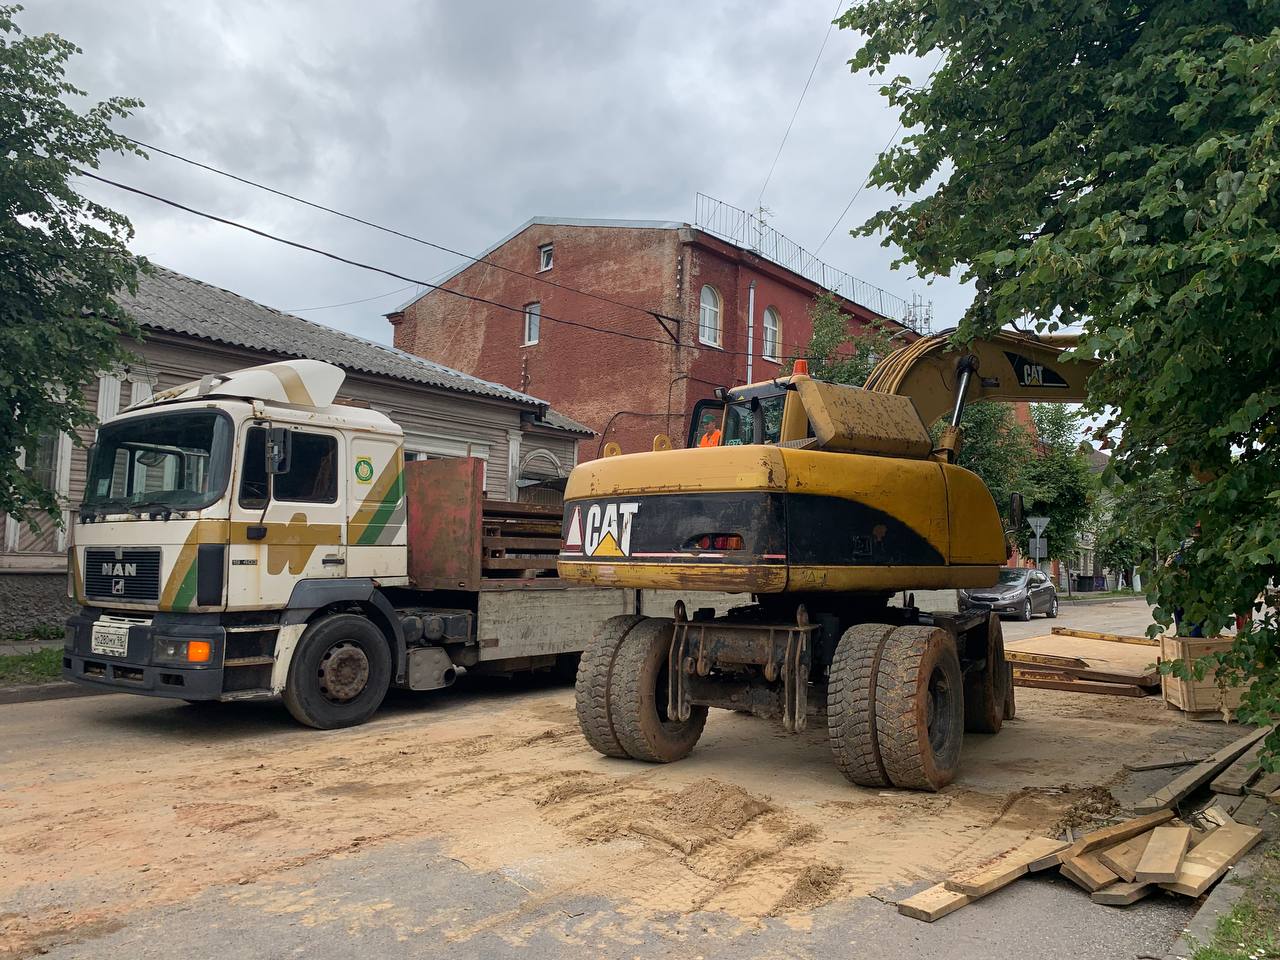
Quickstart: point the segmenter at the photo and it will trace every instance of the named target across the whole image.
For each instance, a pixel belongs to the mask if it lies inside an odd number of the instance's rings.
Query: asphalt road
[[[46,928],[37,940],[9,939],[10,957],[39,952],[55,958],[267,958],[416,957],[439,954],[454,957],[782,957],[1044,958],[1113,960],[1165,953],[1195,909],[1187,899],[1159,896],[1122,910],[1097,905],[1056,873],[1026,878],[932,925],[900,916],[892,904],[932,880],[837,899],[808,911],[752,919],[712,910],[656,912],[579,885],[565,887],[523,859],[520,866],[477,869],[453,854],[462,852],[419,830],[280,863],[230,882],[177,884],[169,898],[151,896],[136,910],[117,905],[113,891],[86,889],[85,872],[51,873],[38,884],[17,882],[0,914],[0,956],[5,956],[5,936],[38,914]],[[111,731],[110,741],[93,741],[103,763],[137,767],[144,776],[149,748],[178,737],[196,760],[228,745],[215,712],[197,721],[171,705],[115,696],[0,708],[0,728],[21,715],[21,737],[0,744],[0,799],[27,751],[48,752],[47,783],[80,777],[84,771],[57,767],[58,744],[95,737],[86,726],[98,710]],[[294,730],[273,705],[245,705],[225,731],[241,741],[245,764],[226,775],[238,779],[272,740],[315,736]],[[1127,601],[1110,605],[1064,607],[1056,624],[1141,634],[1148,620],[1145,603]],[[1121,803],[1134,801],[1169,779],[1165,771],[1117,778],[1109,785]],[[451,822],[451,834],[489,843],[501,812]],[[1169,734],[1168,744],[1226,741],[1233,735],[1219,725],[1195,724]],[[472,714],[487,707],[455,697],[424,708],[415,723],[445,723],[451,710]],[[76,825],[84,839],[69,846],[79,858],[92,860],[95,844],[112,843],[88,822]],[[1014,639],[1046,633],[1054,623],[1039,618],[1028,624],[1006,623],[1006,635]],[[501,698],[506,706],[522,698],[568,702],[568,692],[533,688]],[[48,919],[64,902],[78,920],[61,932]],[[175,835],[171,858],[200,855]],[[262,800],[245,779],[243,802]],[[147,872],[153,865],[140,856],[128,869]],[[13,876],[0,848],[0,876]],[[165,718],[181,716],[171,733]]]

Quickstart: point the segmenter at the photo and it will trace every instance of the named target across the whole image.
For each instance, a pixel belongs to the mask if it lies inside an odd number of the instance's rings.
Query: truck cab
[[[68,623],[63,674],[79,682],[189,700],[250,698],[278,694],[286,687],[290,656],[311,612],[339,601],[376,606],[381,589],[407,584],[402,431],[378,411],[333,403],[344,376],[340,369],[318,361],[295,360],[214,376],[155,395],[102,425],[90,456],[86,492],[71,539],[68,589],[82,608]],[[326,665],[339,701],[359,698],[378,659],[354,644],[332,651]],[[395,639],[398,634],[392,610],[370,619]]]

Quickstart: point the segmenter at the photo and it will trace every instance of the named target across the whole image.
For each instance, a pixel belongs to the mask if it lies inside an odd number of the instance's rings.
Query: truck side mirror
[[[1021,492],[1012,492],[1010,498],[1010,518],[1013,530],[1016,531],[1020,529],[1024,522],[1024,500]]]
[[[270,475],[277,475],[286,473],[290,470],[291,450],[291,431],[282,427],[271,427],[269,431],[268,440],[266,447],[266,472]]]

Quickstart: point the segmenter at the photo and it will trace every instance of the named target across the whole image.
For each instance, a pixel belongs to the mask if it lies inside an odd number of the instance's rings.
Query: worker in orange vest
[[[722,435],[714,413],[708,411],[703,414],[700,426],[700,435],[698,443],[698,447],[716,447],[720,445]]]

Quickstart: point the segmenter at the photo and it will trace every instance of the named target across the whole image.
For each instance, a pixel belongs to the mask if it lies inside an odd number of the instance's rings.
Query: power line
[[[136,145],[195,167],[312,208],[382,232],[478,263],[557,288],[669,321],[677,319],[637,305],[617,300],[603,295],[561,284],[547,277],[524,272],[484,258],[470,255],[433,241],[392,228],[349,213],[332,208],[231,172],[133,138],[125,137]]]
[[[419,286],[415,283],[406,285],[382,294],[360,299],[339,303],[303,308],[288,308],[283,312],[290,313],[299,313],[330,309],[374,301]]]
[[[482,304],[524,316],[524,306],[513,306],[483,297],[448,288],[425,280],[404,275],[388,269],[356,260],[204,211],[189,206],[176,201],[86,170],[76,170],[80,175],[183,211],[196,216],[244,231],[253,235],[297,249],[313,253],[331,260],[439,291],[468,301]],[[681,346],[677,340],[643,336],[623,331],[609,329],[544,313],[540,314],[540,319],[636,341],[657,343],[667,346]],[[781,356],[778,360],[813,359],[806,354]],[[722,354],[746,356],[746,351],[721,350]],[[651,311],[643,311],[654,316],[662,316]]]
[[[869,182],[875,163],[871,167],[840,215],[833,224],[827,235],[814,251],[815,256],[820,252],[845,217],[860,194]],[[888,150],[896,140],[902,129],[902,122],[900,121],[889,140],[879,153],[882,154]],[[931,78],[942,58],[944,51],[939,53],[930,69],[929,76]]]
[[[764,193],[769,183],[790,133],[824,51],[836,19],[844,5],[845,0],[839,0],[805,83],[798,101],[794,109],[770,168],[757,198],[757,208],[761,205]]]

